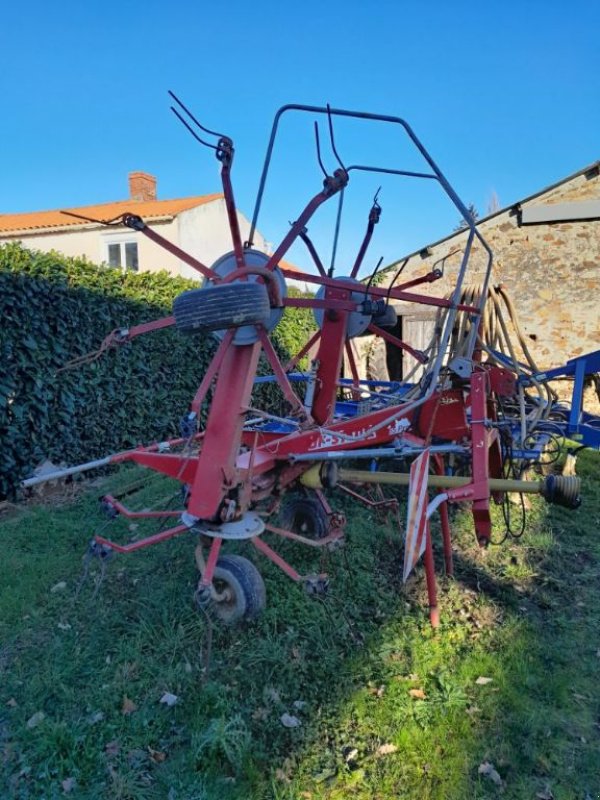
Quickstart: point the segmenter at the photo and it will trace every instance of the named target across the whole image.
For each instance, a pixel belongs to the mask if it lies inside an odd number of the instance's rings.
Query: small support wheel
[[[330,520],[322,505],[316,498],[304,497],[291,497],[286,499],[281,512],[281,523],[284,528],[307,538],[314,539],[322,539],[329,533]]]
[[[253,282],[238,282],[187,291],[176,297],[173,303],[173,313],[177,330],[182,333],[188,334],[234,328],[250,325],[268,325],[271,313],[268,294],[265,285]]]
[[[252,562],[243,557],[235,555],[224,555],[218,559],[214,573],[210,607],[212,612],[217,619],[226,624],[234,624],[244,619],[252,619],[259,615],[264,609],[266,605],[266,591],[263,579],[258,570]],[[202,595],[202,584],[200,584],[196,597],[201,606],[204,599]]]

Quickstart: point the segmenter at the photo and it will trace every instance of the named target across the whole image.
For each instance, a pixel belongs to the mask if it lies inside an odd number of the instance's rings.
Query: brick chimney
[[[137,202],[152,201],[157,200],[156,191],[156,186],[157,182],[155,177],[143,172],[131,172],[128,177],[129,181],[129,187],[130,199]]]

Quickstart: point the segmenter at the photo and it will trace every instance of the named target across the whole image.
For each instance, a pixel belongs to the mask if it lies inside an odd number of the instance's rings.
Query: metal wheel
[[[238,282],[187,291],[178,296],[173,303],[173,313],[177,330],[186,334],[241,327],[247,325],[268,325],[271,312],[267,290],[264,284],[248,282]]]
[[[395,308],[387,303],[384,310],[381,314],[374,314],[371,319],[370,322],[380,328],[389,329],[394,328],[398,322],[398,316]],[[367,328],[358,335],[360,337],[376,336]]]
[[[381,328],[391,328],[395,327],[398,321],[398,318],[396,310],[393,306],[387,304],[384,310],[381,314],[372,316],[372,323]]]
[[[215,594],[212,599],[211,608],[212,613],[222,622],[226,624],[233,624],[244,619],[250,619],[259,615],[266,606],[266,591],[263,579],[254,564],[244,557],[233,555],[225,555],[218,559],[214,574],[213,583]]]
[[[307,538],[314,539],[322,539],[329,533],[329,518],[320,502],[316,498],[302,497],[289,497],[284,503],[281,514],[281,523],[284,528]]]

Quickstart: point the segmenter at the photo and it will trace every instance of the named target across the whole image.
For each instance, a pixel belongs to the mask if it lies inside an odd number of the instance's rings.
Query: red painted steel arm
[[[369,216],[367,229],[353,268],[350,275],[351,278],[355,278],[361,266],[373,234],[375,226],[379,221],[381,213],[381,208],[377,202],[375,201],[370,211]]]
[[[316,360],[318,364],[311,410],[312,415],[317,424],[322,425],[326,423],[334,416],[337,385],[340,374],[346,338],[348,312],[335,310],[325,311],[323,316],[322,333]],[[326,287],[325,302],[347,301],[351,299],[351,291],[348,284],[341,283],[342,288],[336,288]]]
[[[403,291],[401,287],[396,287],[388,295],[388,290],[382,288],[370,286],[367,294],[377,297],[398,299],[421,304],[447,308],[452,306],[452,302],[447,299],[427,296]],[[299,281],[303,281],[340,289],[349,285],[333,278],[324,277],[308,273],[304,273],[280,267],[280,270],[285,277]],[[479,309],[474,306],[463,304],[457,304],[457,309],[473,313],[479,313]]]
[[[490,510],[489,458],[491,445],[498,432],[487,430],[487,398],[489,391],[489,375],[485,372],[476,372],[471,375],[471,427],[472,481],[463,487],[445,490],[449,501],[472,500],[472,512],[477,538],[481,546],[486,546],[490,541],[492,529]]]
[[[219,142],[217,153],[217,157],[222,163],[221,174],[224,196],[229,224],[237,267],[239,269],[244,266],[244,259],[242,243],[231,180],[231,167],[234,151],[232,141],[223,136]]]
[[[304,298],[286,297],[283,301],[284,307],[292,307],[330,310],[331,309],[353,312],[358,310],[359,305],[356,301],[347,300]]]
[[[320,338],[322,332],[318,329],[309,340],[295,356],[287,362],[284,368],[286,372],[290,372],[297,364],[309,351],[317,342]]]
[[[270,270],[274,269],[285,255],[293,243],[306,226],[306,224],[321,204],[334,195],[348,184],[348,176],[346,172],[342,170],[336,170],[333,176],[328,177],[324,183],[324,189],[312,198],[303,211],[300,216],[293,224],[290,230],[270,258],[265,267]],[[287,275],[292,278],[293,273]]]
[[[412,418],[413,410],[409,409],[405,414],[398,414],[399,406],[382,409],[363,415],[331,424],[325,429],[320,428],[297,432],[283,437],[258,448],[254,459],[253,470],[257,475],[273,467],[276,462],[289,459],[290,455],[310,452],[350,450],[365,445],[371,447],[392,441],[401,434],[404,442],[421,445],[423,439],[404,430],[400,420]],[[241,453],[237,460],[237,468],[248,469],[249,453]],[[390,423],[381,425],[389,419]]]
[[[440,279],[443,274],[441,271],[436,269],[422,276],[418,277],[394,287],[397,290],[403,291],[414,286],[426,283],[432,283]]]
[[[226,351],[219,372],[207,420],[204,441],[198,459],[198,463],[188,502],[188,512],[198,519],[211,519],[215,517],[228,490],[237,484],[235,462],[239,452],[246,410],[249,404],[261,348],[260,342],[249,345],[230,346]]]
[[[386,341],[407,352],[422,364],[427,363],[428,359],[424,353],[413,348],[412,347],[383,329],[372,323],[368,325],[368,330],[384,339]]]
[[[78,357],[69,361],[56,372],[58,372],[91,362],[103,355],[105,351],[114,346],[122,344],[137,336],[167,327],[172,326],[175,322],[174,316],[170,316],[151,322],[142,324],[128,328],[124,327],[115,329],[108,334],[102,342],[98,350]]]
[[[352,342],[351,340],[347,340],[345,344],[345,350],[353,380],[353,397],[355,400],[360,399],[360,379],[354,354]]]
[[[311,417],[307,412],[298,396],[295,393],[290,383],[285,371],[267,334],[263,329],[259,329],[259,336],[263,349],[265,355],[286,398],[295,411],[305,417],[312,421]]]
[[[104,545],[115,551],[123,554],[132,552],[143,548],[169,539],[189,531],[188,527],[184,525],[180,525],[126,545],[120,545],[99,535],[94,536],[94,540],[100,544]]]
[[[171,326],[175,324],[175,318],[171,315],[154,321],[133,326],[125,330],[127,331],[127,335],[126,339],[129,340],[135,337]]]
[[[128,213],[123,215],[122,221],[124,225],[144,234],[146,237],[202,274],[208,279],[215,282],[220,280],[219,276],[208,267],[198,260],[147,226],[147,224],[137,215]]]
[[[321,261],[314,245],[309,237],[308,237],[306,228],[305,228],[299,232],[299,236],[305,244],[313,260],[313,261],[319,272],[323,277],[326,277],[326,271]]]
[[[235,334],[235,329],[228,330],[220,344],[204,376],[193,400],[191,404],[191,410],[198,415],[200,414],[200,408],[209,389],[221,366],[227,350],[231,343]]]

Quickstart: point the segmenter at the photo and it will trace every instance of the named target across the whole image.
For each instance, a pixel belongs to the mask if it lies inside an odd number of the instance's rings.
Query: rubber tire
[[[320,502],[316,499],[308,497],[290,497],[284,503],[280,517],[281,523],[283,528],[310,539],[321,539],[328,535],[329,529],[329,518]]]
[[[234,555],[223,555],[217,561],[213,577],[217,591],[223,591],[219,584],[226,584],[232,595],[230,602],[212,602],[211,607],[212,613],[223,623],[229,625],[237,623],[244,619],[252,619],[259,615],[264,609],[266,605],[266,591],[263,579],[255,565],[245,557]]]
[[[266,326],[269,321],[271,312],[267,290],[264,284],[249,282],[238,282],[187,291],[178,296],[173,303],[173,313],[177,330],[184,334],[188,334],[260,324]]]

